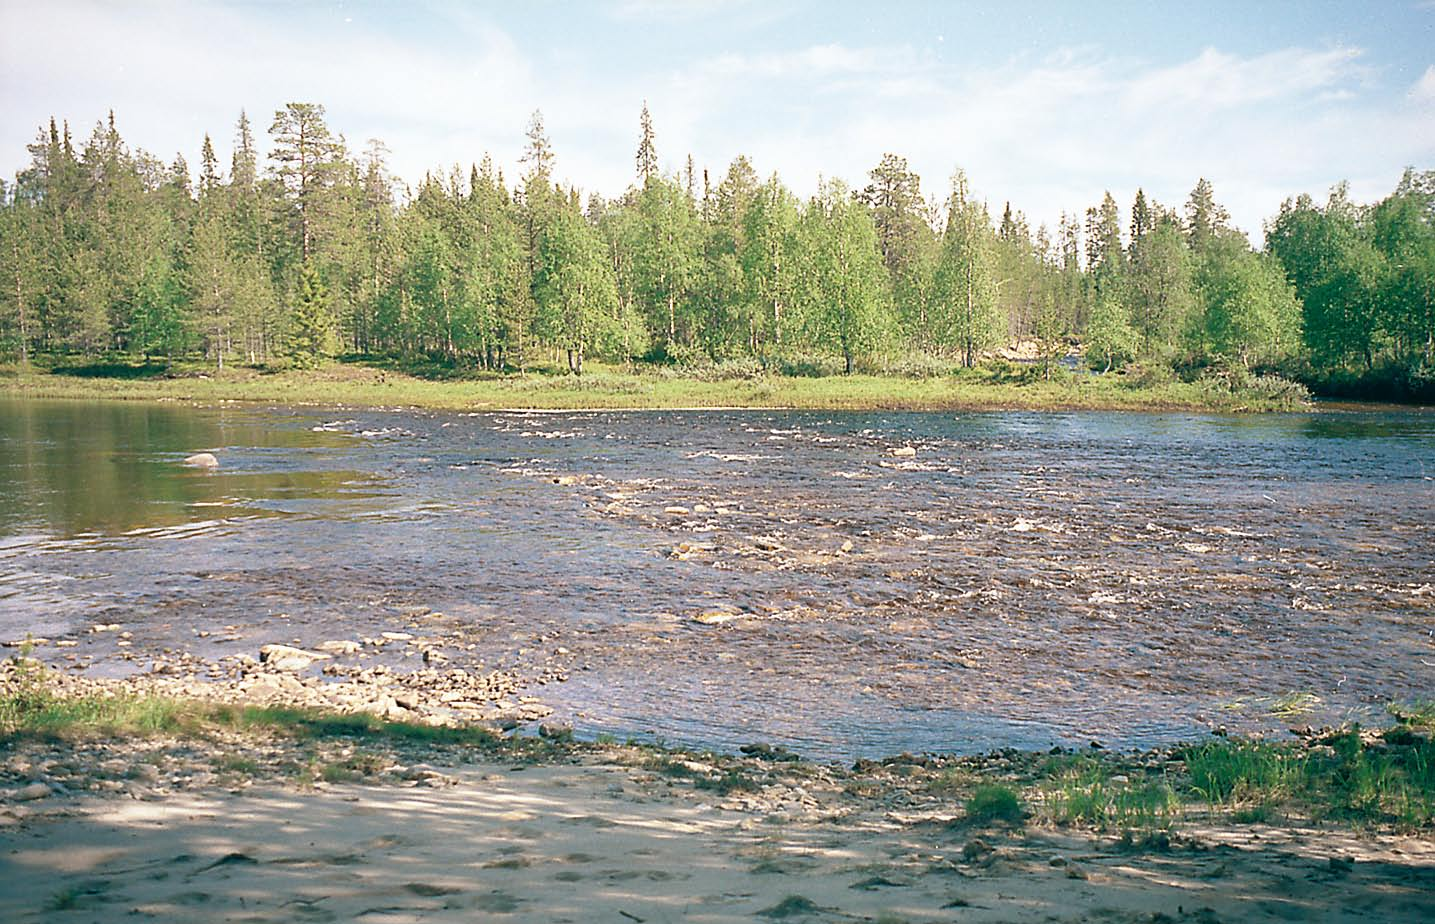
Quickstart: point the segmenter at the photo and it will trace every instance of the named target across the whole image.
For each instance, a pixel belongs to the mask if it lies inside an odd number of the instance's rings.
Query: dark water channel
[[[455,665],[529,669],[556,662],[570,679],[529,690],[587,731],[727,747],[754,740],[780,741],[819,757],[1082,743],[1134,745],[1192,737],[1217,724],[1244,731],[1382,717],[1387,701],[1435,697],[1435,415],[1418,411],[1233,417],[1180,414],[694,412],[494,414],[231,408],[0,400],[0,641],[42,635],[45,659],[101,674],[143,670],[170,649],[223,658],[274,640],[307,644],[392,630],[429,633]],[[222,464],[213,474],[178,464],[194,451],[213,450]],[[120,623],[131,645],[88,628]]]

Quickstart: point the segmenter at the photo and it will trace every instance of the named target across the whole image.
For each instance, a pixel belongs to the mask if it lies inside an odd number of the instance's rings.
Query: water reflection
[[[177,524],[225,513],[278,513],[295,508],[285,501],[360,496],[377,485],[372,475],[361,471],[294,470],[294,464],[304,465],[303,450],[344,445],[342,437],[283,422],[283,416],[245,410],[197,409],[148,403],[0,400],[0,518],[0,534],[39,529],[61,535],[126,532],[137,528]],[[183,467],[182,458],[198,451],[216,452],[223,460],[218,471]]]

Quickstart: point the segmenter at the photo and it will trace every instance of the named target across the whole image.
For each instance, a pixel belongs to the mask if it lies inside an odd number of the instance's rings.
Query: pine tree
[[[1086,229],[1088,271],[1097,294],[1110,293],[1118,300],[1122,299],[1126,272],[1125,253],[1122,243],[1119,209],[1112,195],[1108,190],[1099,206],[1088,210]]]
[[[275,142],[271,157],[276,163],[275,171],[288,193],[298,231],[300,260],[307,263],[314,249],[315,228],[336,158],[338,146],[324,120],[324,106],[307,103],[290,103],[276,113],[269,130]]]
[[[871,212],[898,313],[910,338],[924,349],[932,345],[933,337],[927,315],[931,279],[936,257],[937,239],[927,219],[925,201],[921,192],[919,175],[910,170],[904,158],[888,152],[869,173],[869,183],[859,196]]]
[[[188,257],[189,295],[192,323],[205,348],[206,355],[213,357],[219,369],[223,370],[225,357],[231,348],[230,335],[235,288],[234,272],[222,216],[212,209],[202,208],[194,227]]]
[[[1155,226],[1155,215],[1146,198],[1143,190],[1139,187],[1133,204],[1130,231],[1130,250],[1133,255],[1142,240]]]

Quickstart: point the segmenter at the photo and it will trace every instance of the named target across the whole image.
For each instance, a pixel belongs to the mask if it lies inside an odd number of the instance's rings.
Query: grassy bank
[[[954,825],[1020,826],[1029,820],[1045,825],[1111,831],[1146,840],[1168,838],[1186,822],[1235,824],[1327,822],[1359,828],[1425,829],[1435,823],[1435,708],[1424,704],[1393,711],[1398,722],[1379,734],[1347,727],[1287,743],[1213,738],[1204,743],[1129,754],[1096,750],[893,757],[880,761],[862,760],[834,775],[849,798],[885,800],[898,790],[948,808]],[[221,766],[234,773],[281,775],[300,783],[351,781],[377,775],[396,750],[441,752],[461,760],[564,760],[583,753],[639,766],[676,782],[725,796],[835,773],[779,748],[751,745],[740,755],[725,755],[611,741],[579,742],[563,730],[546,730],[544,737],[505,737],[479,726],[444,727],[298,708],[227,705],[152,695],[74,695],[56,691],[36,665],[13,674],[0,695],[0,754],[28,743],[136,742],[163,737],[183,743],[224,742],[238,755],[258,754],[243,743],[285,741],[297,748],[264,765],[248,756],[224,756]]]
[[[220,370],[193,366],[162,367],[127,363],[68,367],[0,367],[0,394],[44,398],[188,401],[208,404],[231,401],[300,405],[389,407],[404,406],[444,409],[611,409],[728,407],[836,410],[950,410],[1053,409],[1253,411],[1287,410],[1300,405],[1299,396],[1227,388],[1214,382],[1146,381],[1123,375],[1061,375],[1050,382],[1005,365],[921,378],[867,375],[798,377],[760,374],[727,376],[715,371],[682,374],[666,369],[632,371],[595,366],[580,378],[548,371],[506,375],[467,373],[428,368],[397,368],[374,363],[344,362],[309,371],[268,371],[245,367]]]

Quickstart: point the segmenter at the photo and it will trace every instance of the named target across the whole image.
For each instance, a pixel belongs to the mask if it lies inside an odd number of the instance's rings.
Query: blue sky
[[[1126,210],[1138,186],[1163,203],[1179,204],[1200,175],[1209,177],[1239,226],[1256,236],[1284,197],[1349,179],[1356,199],[1373,201],[1393,187],[1405,165],[1435,169],[1435,1],[1203,3],[836,3],[807,0],[598,0],[588,4],[548,2],[121,3],[0,0],[0,170],[9,175],[27,162],[24,146],[50,114],[69,119],[78,141],[113,106],[125,139],[168,160],[181,150],[193,165],[206,130],[227,162],[234,121],[244,107],[262,133],[277,107],[290,99],[324,103],[332,126],[358,148],[375,136],[390,147],[394,171],[406,180],[490,153],[513,176],[530,112],[541,108],[556,149],[558,175],[587,190],[616,195],[631,182],[639,107],[646,98],[655,121],[661,163],[676,171],[689,153],[718,180],[735,154],[746,153],[764,176],[776,170],[799,195],[813,192],[820,174],[858,185],[885,151],[908,156],[930,196],[941,197],[959,165],[996,211],[1007,199],[1039,223],[1094,204],[1108,188]]]

